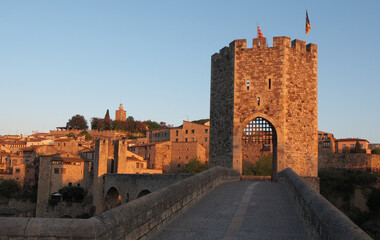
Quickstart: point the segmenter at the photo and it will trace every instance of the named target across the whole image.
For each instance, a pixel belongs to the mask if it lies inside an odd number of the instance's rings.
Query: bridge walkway
[[[279,183],[265,182],[240,181],[238,182],[229,182],[220,185],[180,213],[148,238],[151,240],[161,239],[170,240],[178,239],[185,240],[195,239],[200,240],[209,240],[213,239],[228,240],[261,239],[265,240],[274,239],[285,239],[300,240],[308,239],[308,235],[306,227],[300,217],[297,215],[296,210],[292,203],[284,186]]]

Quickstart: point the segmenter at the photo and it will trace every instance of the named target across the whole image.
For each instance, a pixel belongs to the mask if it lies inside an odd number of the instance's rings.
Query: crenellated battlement
[[[298,52],[304,52],[317,53],[317,45],[310,43],[306,45],[306,42],[301,40],[296,39],[291,41],[290,37],[282,36],[278,37],[273,37],[273,47],[267,47],[267,38],[253,38],[252,44],[252,48],[247,48],[247,43],[246,39],[239,39],[232,41],[229,45],[229,47],[225,47],[220,50],[219,53],[215,53],[212,57],[213,61],[214,60],[220,59],[221,56],[225,56],[231,54],[230,50],[234,50],[253,49],[255,50],[260,49],[275,49],[288,48],[293,49]]]

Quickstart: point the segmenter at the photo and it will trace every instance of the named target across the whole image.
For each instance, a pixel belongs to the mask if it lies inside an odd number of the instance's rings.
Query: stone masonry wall
[[[318,161],[319,169],[349,169],[368,170],[374,172],[380,172],[380,155],[370,154],[349,154],[337,153],[319,152],[318,157],[319,157]]]
[[[219,166],[223,166],[231,168],[233,167],[231,159],[232,159],[233,149],[233,123],[234,85],[234,47],[232,44],[229,49],[227,46],[212,56],[211,67],[211,86],[210,109],[210,124],[209,161],[210,167]]]
[[[294,204],[301,218],[303,218],[305,224],[308,229],[310,234],[308,239],[317,240],[321,239],[330,240],[357,240],[355,239],[368,240],[372,238],[356,225],[346,216],[335,207],[322,196],[308,185],[293,171],[289,167],[279,173],[280,182],[286,186],[288,193]]]

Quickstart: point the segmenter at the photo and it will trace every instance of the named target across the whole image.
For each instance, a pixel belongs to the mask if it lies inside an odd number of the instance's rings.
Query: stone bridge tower
[[[267,47],[266,38],[253,39],[253,48],[246,48],[246,40],[236,40],[230,43],[229,47],[225,47],[212,56],[211,72],[210,141],[210,167],[217,166],[223,166],[232,168],[242,173],[242,145],[244,141],[259,139],[265,143],[266,139],[272,140],[273,166],[273,179],[277,179],[277,172],[289,167],[301,176],[318,177],[317,110],[317,45],[311,44],[306,45],[304,41],[296,40],[290,41],[290,37],[273,37],[273,47]]]

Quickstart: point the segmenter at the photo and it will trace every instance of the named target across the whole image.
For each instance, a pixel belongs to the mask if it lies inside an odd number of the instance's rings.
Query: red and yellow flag
[[[264,38],[263,34],[259,26],[257,24],[257,38]]]
[[[306,21],[305,34],[309,34],[307,33],[309,32],[311,28],[310,21],[309,20],[307,10],[306,12]]]

